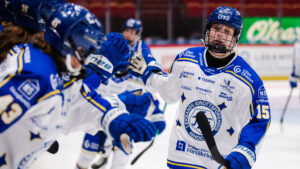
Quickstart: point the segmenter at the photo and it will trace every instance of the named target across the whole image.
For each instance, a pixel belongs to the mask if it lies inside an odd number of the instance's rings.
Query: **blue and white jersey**
[[[0,133],[2,133],[9,129],[15,123],[33,106],[49,97],[56,96],[61,98],[62,80],[59,76],[57,72],[55,64],[49,56],[40,52],[40,50],[35,48],[30,45],[17,45],[11,50],[7,56],[7,59],[2,62],[0,66],[0,96],[2,105],[0,125]]]
[[[0,64],[0,98],[1,102],[0,109],[0,168],[5,169],[28,168],[37,157],[45,150],[49,148],[60,132],[67,134],[73,131],[82,131],[94,133],[101,129],[100,122],[103,115],[110,104],[99,96],[96,91],[92,89],[87,85],[82,83],[82,80],[70,79],[67,75],[63,79],[58,73],[54,62],[51,57],[43,53],[38,49],[29,44],[15,46],[9,53],[6,59]]]
[[[114,94],[119,94],[126,91],[130,91],[140,89],[144,89],[145,87],[143,82],[142,79],[128,72],[125,76],[121,77],[116,77],[115,75],[111,78],[109,80],[107,85],[105,85],[101,84],[97,90],[102,96],[108,96]]]
[[[142,49],[148,49],[150,52],[150,50],[147,44],[145,43],[141,40],[137,41],[134,47],[130,45],[128,45],[130,50],[130,52],[137,53],[135,52],[142,53]]]
[[[268,99],[263,83],[256,73],[241,57],[236,55],[226,66],[219,68],[208,67],[205,56],[207,51],[205,47],[196,47],[185,50],[177,56],[170,70],[168,75],[160,74],[152,74],[147,81],[147,87],[157,90],[162,98],[169,103],[180,102],[175,121],[170,137],[168,155],[168,166],[173,169],[186,168],[194,168],[217,169],[220,165],[214,161],[205,142],[202,134],[196,122],[195,116],[199,112],[204,113],[208,118],[216,142],[222,156],[226,157],[238,143],[247,143],[255,147],[256,152],[252,152],[252,156],[246,157],[251,165],[256,161],[255,156],[260,146],[262,140],[269,126],[271,117]]]

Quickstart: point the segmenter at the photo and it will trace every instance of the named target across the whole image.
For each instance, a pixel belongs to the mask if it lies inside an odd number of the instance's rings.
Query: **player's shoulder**
[[[144,48],[150,49],[148,45],[143,41],[141,41],[141,47]]]
[[[227,68],[226,72],[228,72],[230,73],[247,84],[248,84],[254,87],[255,89],[260,87],[264,84],[263,83],[260,77],[257,73],[242,57],[237,55],[235,59]]]
[[[23,45],[15,46],[13,50],[17,51],[16,55],[18,55],[19,59],[19,65],[22,65],[22,69],[21,71],[38,75],[43,77],[47,77],[51,75],[52,74],[58,74],[57,70],[56,65],[52,58],[48,55],[42,52],[40,49],[36,48],[30,44],[25,44]]]
[[[60,76],[59,75],[57,70],[56,65],[50,56],[42,52],[37,48],[34,47],[30,44],[21,44],[13,47],[13,52],[11,56],[9,57],[15,58],[17,61],[17,65],[16,76],[18,76],[22,77],[26,79],[35,79],[39,81],[39,83],[49,86],[49,85],[53,88],[50,90],[55,90],[61,88],[62,81]]]
[[[192,47],[187,49],[180,53],[176,56],[175,61],[183,62],[187,62],[198,63],[199,59],[199,57],[203,56],[204,50],[205,52],[205,47],[199,46],[201,47]]]

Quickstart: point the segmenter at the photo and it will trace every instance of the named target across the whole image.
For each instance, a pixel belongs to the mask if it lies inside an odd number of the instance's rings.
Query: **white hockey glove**
[[[132,57],[130,61],[131,65],[129,67],[132,71],[140,75],[142,75],[143,83],[144,81],[145,85],[147,80],[153,72],[161,72],[162,70],[161,66],[152,55],[149,49],[144,48],[143,50],[142,48],[142,53],[137,53]]]

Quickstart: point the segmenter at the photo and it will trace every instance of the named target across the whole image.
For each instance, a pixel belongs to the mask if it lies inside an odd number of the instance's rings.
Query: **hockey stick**
[[[199,126],[209,150],[215,161],[224,166],[228,169],[230,168],[229,165],[228,161],[225,160],[220,153],[218,149],[210,127],[209,122],[205,114],[201,112],[199,112],[196,116],[196,120]]]
[[[131,165],[134,165],[139,158],[151,147],[152,147],[152,146],[154,142],[154,137],[153,139],[147,147],[143,150],[131,161]],[[165,103],[162,111],[165,112],[167,105],[167,103]]]
[[[291,88],[291,89],[286,102],[281,116],[280,121],[280,130],[282,133],[283,129],[283,124],[284,116],[286,112],[290,99],[292,95],[293,89],[295,88]]]
[[[131,161],[131,165],[134,165],[139,158],[153,145],[154,141],[154,139],[152,139],[152,140],[148,146],[142,151]]]

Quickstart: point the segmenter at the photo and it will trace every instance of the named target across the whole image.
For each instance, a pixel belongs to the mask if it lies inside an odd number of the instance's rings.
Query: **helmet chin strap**
[[[71,54],[67,54],[66,57],[66,66],[68,70],[71,74],[73,76],[79,76],[81,71],[80,72],[81,68],[82,67],[77,68],[73,68],[71,62],[72,64],[72,58]]]

